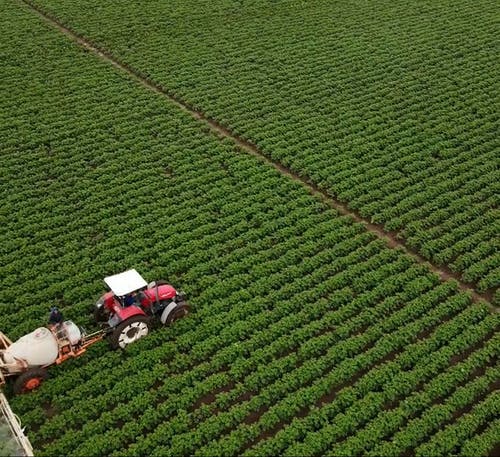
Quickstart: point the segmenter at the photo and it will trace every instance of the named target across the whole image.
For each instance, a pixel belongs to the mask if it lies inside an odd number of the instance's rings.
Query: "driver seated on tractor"
[[[135,305],[137,301],[136,298],[136,293],[134,292],[127,294],[123,297],[123,305],[126,307],[133,305]]]

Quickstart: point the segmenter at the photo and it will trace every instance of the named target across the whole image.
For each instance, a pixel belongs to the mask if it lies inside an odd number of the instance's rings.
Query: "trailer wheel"
[[[170,325],[177,320],[178,320],[186,316],[189,312],[190,308],[188,304],[187,303],[183,303],[176,307],[169,315],[166,321],[166,325]]]
[[[27,393],[39,387],[43,381],[48,378],[48,374],[46,370],[42,368],[32,368],[18,376],[14,383],[13,388],[14,394],[20,394]]]
[[[110,338],[110,344],[115,349],[119,348],[123,349],[128,345],[136,341],[149,333],[150,321],[148,317],[141,315],[137,316],[133,316],[120,323],[114,330]]]

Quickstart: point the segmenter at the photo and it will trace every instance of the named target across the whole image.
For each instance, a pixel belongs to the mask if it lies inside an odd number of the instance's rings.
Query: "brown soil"
[[[256,411],[252,411],[244,420],[243,422],[248,425],[258,421],[263,414],[269,409],[269,405],[264,405]]]
[[[489,456],[490,457],[500,457],[500,441],[499,443],[495,445],[493,449],[490,451]]]
[[[215,401],[217,394],[231,391],[235,386],[234,382],[227,383],[228,384],[216,389],[213,391],[208,393],[202,397],[197,400],[188,410],[192,411],[196,410],[203,404],[207,405]]]
[[[42,406],[42,407],[44,411],[47,418],[51,418],[57,414],[57,409],[49,403],[47,403]]]

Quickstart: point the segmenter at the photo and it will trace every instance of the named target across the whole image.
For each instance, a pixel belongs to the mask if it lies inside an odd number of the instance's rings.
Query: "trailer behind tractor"
[[[113,348],[124,348],[147,334],[155,321],[164,325],[169,325],[188,314],[189,306],[186,302],[183,294],[164,281],[159,281],[148,283],[133,269],[104,279],[110,290],[96,302],[94,313],[96,319],[101,325],[101,329],[90,334],[70,320],[64,321],[58,310],[53,307],[49,325],[41,327],[13,342],[4,333],[0,332],[0,388],[9,380],[13,379],[13,390],[15,394],[25,393],[37,388],[48,376],[47,368],[52,365],[59,365],[68,359],[80,356],[93,344],[107,337]]]

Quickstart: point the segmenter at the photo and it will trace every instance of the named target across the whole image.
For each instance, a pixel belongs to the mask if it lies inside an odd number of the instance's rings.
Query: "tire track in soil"
[[[424,264],[444,281],[451,280],[457,281],[460,290],[469,293],[475,302],[485,301],[492,311],[499,313],[500,308],[492,304],[493,290],[482,293],[477,292],[472,285],[465,283],[459,275],[446,266],[439,266],[425,259],[416,251],[397,238],[397,232],[386,232],[381,225],[375,224],[364,218],[331,195],[306,178],[302,177],[268,156],[255,145],[235,134],[228,128],[193,107],[166,88],[154,82],[137,70],[122,62],[109,52],[95,45],[88,39],[60,22],[57,18],[29,0],[18,0],[19,3],[38,15],[44,21],[87,50],[95,54],[118,69],[126,73],[143,86],[161,96],[195,119],[205,124],[218,137],[222,139],[230,139],[240,150],[257,158],[261,162],[271,166],[284,176],[300,184],[312,195],[335,210],[342,215],[350,217],[355,221],[363,225],[366,229],[385,241],[388,247],[401,249],[419,263]]]

